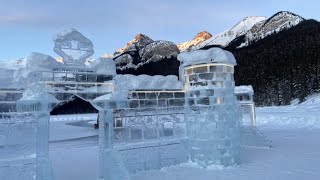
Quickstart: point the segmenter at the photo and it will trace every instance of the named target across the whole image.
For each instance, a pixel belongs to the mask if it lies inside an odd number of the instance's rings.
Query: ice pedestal
[[[130,178],[129,173],[124,164],[121,156],[117,150],[113,148],[113,129],[114,125],[113,114],[113,109],[127,108],[127,100],[119,98],[120,99],[101,99],[98,98],[92,101],[92,103],[99,111],[99,176],[98,180],[129,180]]]
[[[31,97],[24,97],[17,102],[17,110],[19,113],[32,114],[34,115],[36,126],[35,128],[36,132],[35,136],[36,142],[35,147],[36,169],[36,176],[35,176],[37,180],[53,180],[53,174],[51,166],[51,163],[49,159],[49,130],[50,112],[53,106],[58,102],[52,95],[44,93],[36,94]]]

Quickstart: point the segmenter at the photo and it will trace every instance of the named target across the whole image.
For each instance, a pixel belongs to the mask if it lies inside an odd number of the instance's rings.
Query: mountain
[[[173,42],[161,40],[154,41],[147,36],[142,34],[138,34],[132,41],[128,42],[124,48],[119,49],[114,53],[115,55],[113,58],[115,62],[117,69],[117,74],[133,74],[137,75],[142,74],[146,74],[145,70],[146,71],[151,71],[147,74],[154,75],[159,73],[166,74],[166,70],[174,68],[177,72],[179,63],[176,58],[179,53],[180,52],[178,48]],[[145,66],[142,68],[140,67]]]
[[[177,46],[181,52],[182,51],[190,50],[190,48],[194,47],[212,37],[212,35],[206,31],[202,31],[200,32],[190,41],[184,42],[182,43],[177,45]]]
[[[243,84],[248,85],[252,85],[255,91],[255,101],[257,105],[288,105],[292,100],[297,98],[301,102],[305,100],[306,96],[320,92],[320,22],[313,20],[304,20],[295,26],[283,29],[277,33],[272,33],[264,38],[251,42],[247,46],[240,48],[231,43],[226,49],[232,52],[237,60],[237,64],[234,77],[237,85]],[[282,22],[278,24],[285,24],[289,25],[289,23]],[[292,22],[300,22],[299,18]],[[260,29],[268,29],[266,27]],[[267,21],[265,25],[269,23]],[[268,19],[272,20],[273,18]]]
[[[141,49],[143,47],[153,42],[153,40],[147,36],[143,34],[139,33],[130,41],[123,47],[116,50],[117,51],[113,54],[116,55],[120,54],[126,51]]]
[[[169,41],[159,40],[155,41],[143,34],[138,34],[122,48],[119,49],[114,53],[113,58],[116,64],[118,74],[129,74],[168,75],[172,74],[177,75],[180,63],[177,59],[177,54],[181,51],[191,51],[198,48],[203,49],[207,49],[216,46],[222,46],[223,48],[232,52],[236,58],[238,64],[235,68],[235,81],[237,85],[252,85],[255,91],[255,101],[257,105],[282,105],[289,104],[291,100],[297,98],[302,102],[307,95],[320,92],[320,22],[313,20],[306,20],[300,16],[290,12],[282,11],[267,19],[264,17],[255,17],[251,16],[246,18],[233,27],[217,35],[210,37],[212,35],[205,31],[199,33],[190,41],[177,45]],[[0,61],[0,66],[5,67],[11,67],[8,69],[16,69],[21,66],[25,66],[24,59],[10,62]]]
[[[196,49],[199,49],[205,46],[212,45],[218,45],[223,47],[227,45],[236,38],[243,35],[249,31],[254,25],[267,19],[266,17],[256,16],[251,16],[244,18],[244,19],[231,28],[224,31],[200,43],[196,46]]]
[[[235,39],[236,43],[232,43],[235,45],[240,48],[240,47],[244,47],[255,41],[262,39],[274,33],[277,33],[281,31],[292,27],[297,25],[303,21],[306,20],[300,16],[290,12],[286,11],[282,11],[277,13],[271,17],[265,20],[259,22],[254,25],[247,33],[243,34],[243,36],[238,36],[238,39]]]
[[[302,103],[307,95],[320,92],[320,22],[313,20],[307,20],[293,13],[282,11],[274,15],[267,19],[263,17],[248,17],[229,30],[212,37],[194,46],[194,42],[198,43],[200,41],[190,41],[179,45],[180,49],[191,51],[196,48],[207,49],[218,45],[233,53],[236,59],[238,64],[235,68],[235,81],[236,85],[252,85],[255,91],[255,101],[258,106],[273,105],[284,105],[289,104],[292,100],[298,98]],[[155,62],[143,64],[138,63],[144,61],[140,58],[142,53],[136,53],[140,59],[137,60],[139,68],[127,68],[121,73],[158,75],[178,74],[179,63],[177,63],[176,56],[171,56],[171,58],[159,60]],[[123,53],[124,56],[133,57],[132,52]],[[174,52],[178,52],[178,48],[173,45],[169,48],[177,48]],[[146,59],[153,57],[149,55]],[[134,58],[130,61],[135,62]],[[158,51],[156,48],[152,51]]]

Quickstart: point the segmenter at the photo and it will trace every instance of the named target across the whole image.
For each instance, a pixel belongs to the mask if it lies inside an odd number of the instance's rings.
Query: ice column
[[[219,48],[214,48],[207,50],[201,50],[179,54],[178,59],[183,63],[180,67],[180,76],[183,80],[186,93],[185,117],[187,121],[188,146],[191,160],[204,167],[214,164],[227,166],[241,162],[240,161],[240,119],[239,108],[234,93],[234,81],[233,77],[235,60],[232,54]]]
[[[46,92],[45,89],[44,84],[41,82],[43,78],[43,73],[39,71],[33,71],[29,73],[26,82],[26,89],[23,94],[22,98],[17,101],[17,111],[23,113],[33,113],[36,120],[36,180],[50,180],[54,179],[53,176],[51,165],[49,158],[49,130],[50,112],[54,106],[58,103],[58,100],[52,95]]]
[[[53,179],[52,172],[49,159],[49,129],[50,109],[46,108],[47,106],[48,108],[48,102],[42,98],[41,99],[39,98],[40,99],[26,100],[20,100],[20,102],[18,102],[18,111],[23,112],[30,112],[35,113],[36,122],[37,126],[36,139],[36,179],[43,180],[49,180]]]
[[[106,96],[102,96],[93,100],[92,103],[99,111],[99,180],[129,180],[130,178],[129,173],[126,167],[125,167],[121,156],[117,150],[113,148],[113,131],[114,125],[113,114],[113,110],[116,109],[123,108],[127,107],[127,99],[119,97],[112,97],[110,98]]]

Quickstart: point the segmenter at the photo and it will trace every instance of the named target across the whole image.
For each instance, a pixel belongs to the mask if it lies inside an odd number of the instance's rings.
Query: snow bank
[[[232,53],[231,53],[220,48],[210,48],[212,49],[204,50],[199,50],[188,52],[184,52],[179,54],[177,58],[178,58],[179,61],[183,63],[182,66],[186,66],[191,65],[206,63],[225,63],[229,64],[236,65],[236,61]]]
[[[159,90],[170,89],[182,89],[182,83],[178,80],[177,76],[171,75],[167,76],[155,75],[157,76],[141,75],[137,76],[133,75],[125,74],[127,75],[119,75],[115,76],[116,85],[120,84],[126,87],[121,87],[129,90],[142,89]]]
[[[320,94],[316,94],[307,97],[305,102],[298,104],[296,100],[293,101],[291,105],[285,106],[281,106],[261,107],[257,108],[257,123],[258,127],[260,126],[285,129],[290,128],[320,128],[320,111],[319,113],[320,105]]]

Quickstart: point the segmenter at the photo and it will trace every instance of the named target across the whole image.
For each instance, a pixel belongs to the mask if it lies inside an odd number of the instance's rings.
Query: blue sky
[[[215,0],[140,0],[0,0],[0,60],[25,57],[31,52],[40,52],[56,57],[58,56],[53,52],[53,44],[52,39],[53,35],[69,27],[73,27],[77,29],[90,39],[94,43],[95,57],[101,56],[105,53],[112,53],[118,48],[122,47],[138,33],[143,33],[155,40],[168,40],[178,43],[192,39],[199,31],[206,30],[214,35],[234,25],[247,16],[270,16],[279,11],[284,10],[290,11],[308,19],[310,18],[320,20],[319,1],[317,0]]]

